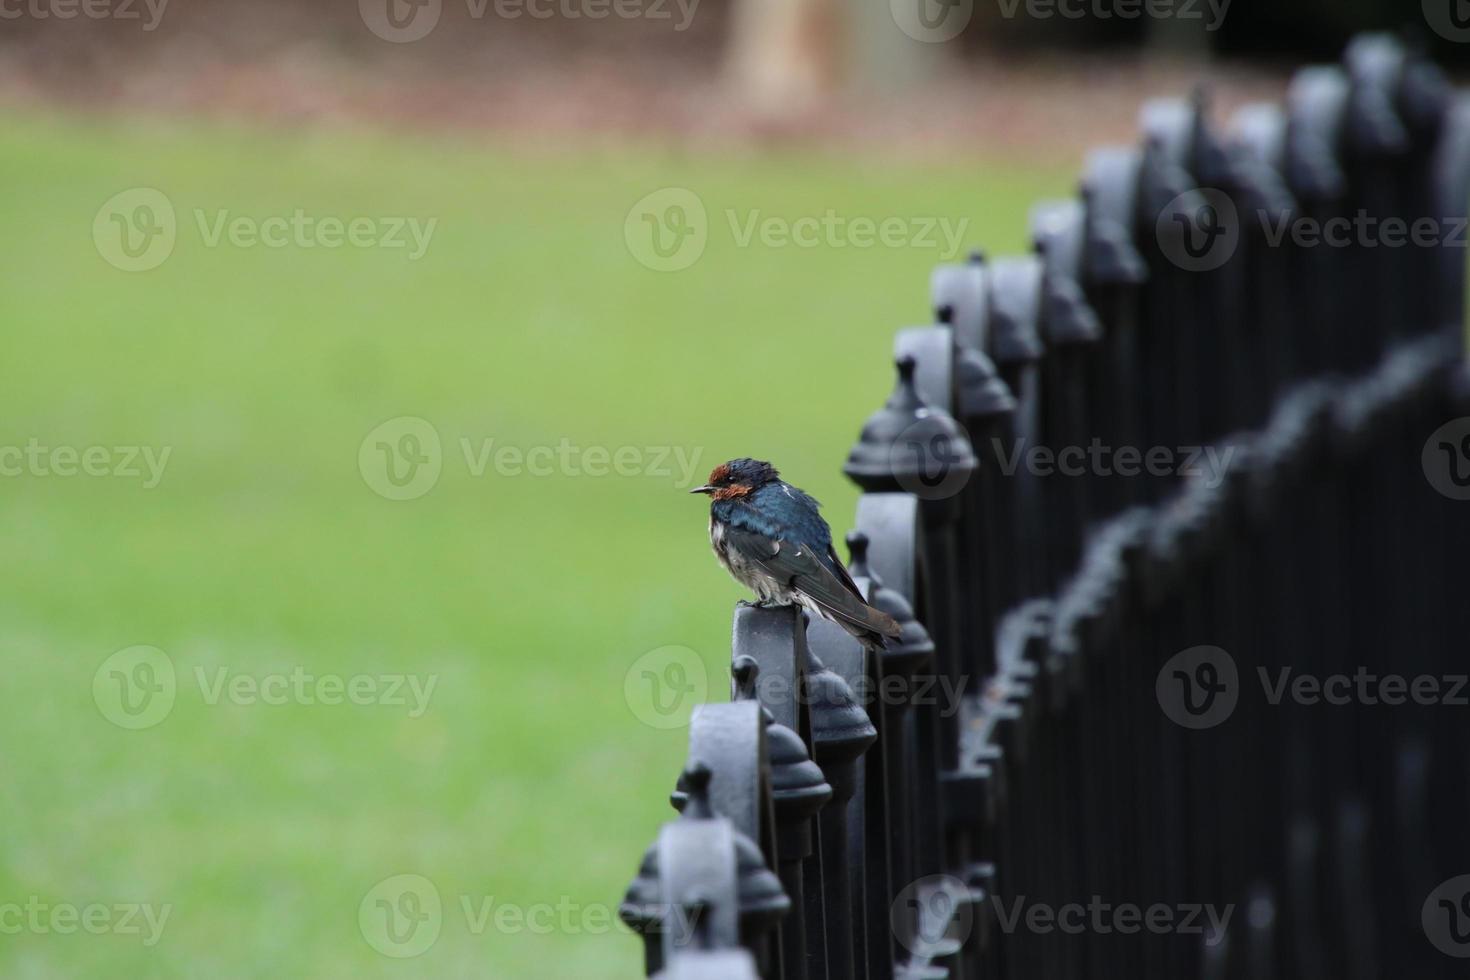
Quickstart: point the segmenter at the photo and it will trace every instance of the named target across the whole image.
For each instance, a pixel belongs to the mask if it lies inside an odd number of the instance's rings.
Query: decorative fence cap
[[[983,349],[986,345],[986,335],[988,331],[987,288],[987,276],[984,254],[977,251],[971,254],[968,261],[962,264],[943,265],[936,267],[931,275],[930,295],[936,321],[948,325],[953,329],[955,342],[962,348]]]
[[[619,918],[632,930],[643,935],[647,941],[657,941],[657,935],[676,927],[687,930],[699,924],[693,920],[707,910],[685,908],[681,897],[667,895],[661,858],[667,832],[677,826],[718,821],[728,826],[732,844],[741,937],[757,936],[773,928],[790,909],[791,904],[775,874],[768,869],[763,854],[754,842],[713,811],[709,799],[710,769],[701,762],[693,761],[683,772],[680,779],[687,800],[678,820],[666,825],[658,840],[645,853],[638,871],[619,908]]]
[[[1000,258],[992,266],[990,347],[988,351],[995,363],[1003,369],[1009,365],[1033,362],[1041,359],[1045,352],[1040,332],[1043,268],[1041,260],[1034,256]]]
[[[1090,284],[1113,285],[1140,285],[1148,279],[1148,266],[1132,241],[1141,158],[1134,147],[1105,147],[1088,153],[1081,189],[1085,210],[1084,280]]]
[[[1347,182],[1337,155],[1349,87],[1346,76],[1336,67],[1312,67],[1300,71],[1294,76],[1287,93],[1288,128],[1285,172],[1288,184],[1299,197],[1312,202],[1324,202],[1339,198],[1346,192]]]
[[[1398,96],[1405,59],[1403,47],[1389,35],[1371,34],[1355,38],[1349,45],[1344,56],[1350,82],[1346,127],[1347,147],[1354,155],[1391,157],[1406,153],[1411,147],[1410,135],[1399,115]]]
[[[1046,201],[1033,208],[1031,221],[1033,245],[1044,263],[1041,327],[1047,346],[1093,343],[1101,339],[1104,331],[1098,316],[1089,304],[1080,284],[1085,238],[1085,211],[1080,201]]]
[[[825,666],[812,654],[811,667],[806,678],[811,704],[813,741],[819,761],[827,765],[838,764],[857,758],[877,739],[877,733],[866,712],[856,699],[850,685],[838,674]]]
[[[832,797],[832,788],[826,781],[821,769],[810,757],[804,744],[794,731],[776,722],[768,712],[767,741],[772,771],[772,794],[779,821],[789,810],[800,816],[812,816]]]
[[[980,350],[962,346],[958,350],[955,367],[958,409],[963,418],[970,419],[1007,415],[1016,409],[1016,400],[988,356]]]
[[[869,418],[842,471],[866,492],[902,492],[928,476],[936,464],[944,464],[946,476],[973,471],[977,463],[970,441],[961,427],[943,409],[926,404],[918,393],[915,382],[915,361],[910,357],[902,357],[896,363],[898,378],[895,388],[884,406]]]

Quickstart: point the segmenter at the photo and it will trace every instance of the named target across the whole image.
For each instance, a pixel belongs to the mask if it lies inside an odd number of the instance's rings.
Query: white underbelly
[[[732,577],[752,591],[761,602],[782,605],[798,603],[799,599],[781,582],[766,572],[757,564],[746,559],[726,546],[723,526],[711,517],[709,530],[712,549],[720,563]]]

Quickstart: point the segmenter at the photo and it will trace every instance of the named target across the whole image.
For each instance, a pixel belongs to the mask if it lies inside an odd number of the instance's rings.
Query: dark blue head
[[[748,495],[758,488],[779,478],[777,470],[768,462],[747,458],[737,458],[718,466],[711,472],[706,485],[694,488],[689,492],[709,494],[716,500],[729,500]]]

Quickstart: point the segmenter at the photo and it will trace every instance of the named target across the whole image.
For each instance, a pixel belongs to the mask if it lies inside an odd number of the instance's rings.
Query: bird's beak
[[[716,488],[710,485],[704,485],[702,486],[696,487],[690,490],[689,493],[694,494],[705,494],[712,493]]]

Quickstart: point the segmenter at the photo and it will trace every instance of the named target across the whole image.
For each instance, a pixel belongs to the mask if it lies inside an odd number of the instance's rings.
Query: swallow
[[[871,648],[882,649],[885,637],[898,638],[901,628],[891,616],[868,605],[833,549],[830,528],[820,514],[818,502],[803,491],[781,480],[778,472],[770,463],[741,457],[715,467],[706,484],[689,492],[710,495],[709,539],[717,559],[730,575],[756,595],[761,606],[797,605],[836,624]]]

